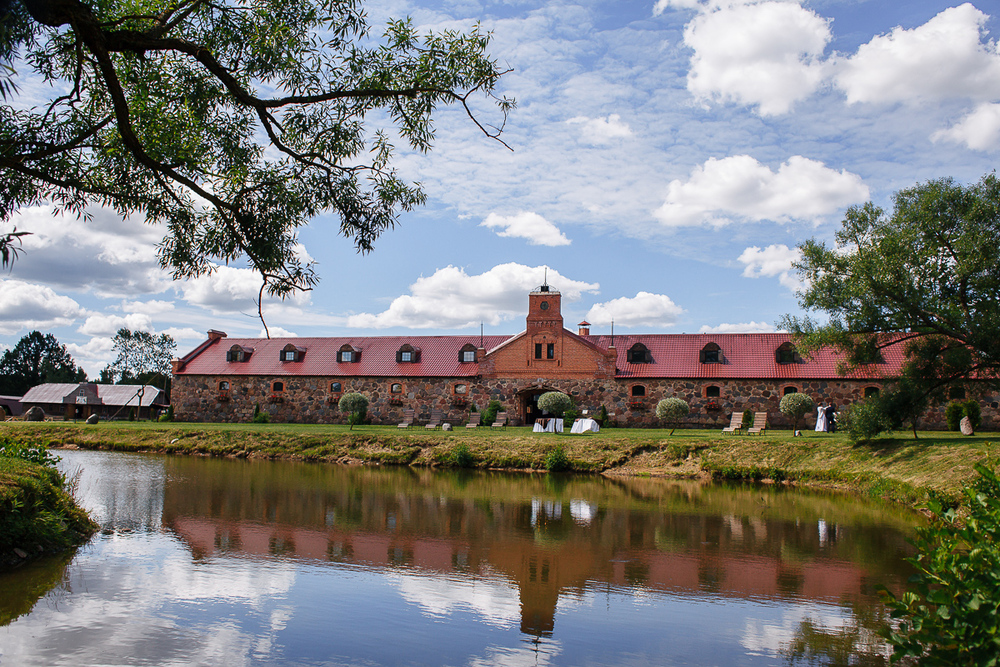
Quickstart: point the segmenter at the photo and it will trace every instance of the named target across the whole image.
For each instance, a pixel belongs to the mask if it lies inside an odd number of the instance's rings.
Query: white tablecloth
[[[533,427],[533,432],[545,432],[552,433],[556,432],[561,433],[564,431],[564,420],[561,418],[550,418],[546,419],[540,419],[536,421]],[[545,422],[544,426],[539,422]]]
[[[571,433],[576,434],[581,434],[587,431],[599,432],[600,427],[596,421],[592,419],[577,419],[574,423],[571,429]]]

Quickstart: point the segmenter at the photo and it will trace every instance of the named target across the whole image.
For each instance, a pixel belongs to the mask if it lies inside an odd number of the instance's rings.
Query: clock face
[[[542,310],[546,310],[550,307],[549,306],[548,302],[544,301],[542,303],[541,301],[540,307]]]

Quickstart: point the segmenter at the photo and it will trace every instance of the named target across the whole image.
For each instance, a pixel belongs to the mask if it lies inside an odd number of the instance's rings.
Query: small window
[[[218,384],[218,389],[221,391],[225,391],[230,389],[230,383],[227,381],[220,381]]]
[[[554,343],[548,343],[546,349],[546,359],[554,359],[555,355],[554,351],[555,345]]]
[[[332,382],[330,386],[330,391],[334,393],[338,393],[342,391],[342,386],[341,382]]]
[[[792,386],[786,386],[783,390],[783,395],[790,395],[788,394],[798,393],[798,389],[796,387]]]
[[[775,350],[775,359],[777,363],[782,364],[795,363],[801,360],[794,346],[791,342],[785,342]]]
[[[401,352],[400,357],[402,362],[411,362],[412,360],[412,352],[407,351],[405,352]]]
[[[283,362],[297,362],[302,360],[305,352],[305,348],[301,348],[289,343],[279,352],[279,360]]]
[[[949,399],[956,400],[962,400],[966,398],[966,392],[964,387],[950,387],[949,394]]]
[[[879,387],[869,386],[864,389],[864,397],[869,398],[874,396],[878,396],[880,391]]]
[[[651,354],[646,346],[641,343],[636,343],[628,350],[626,359],[628,363],[651,363],[652,359]]]
[[[359,361],[360,351],[354,349],[350,344],[344,344],[337,353],[337,361],[343,363],[355,363]]]
[[[394,394],[399,394],[403,392],[402,384],[398,383],[393,383],[390,388],[390,392]]]
[[[414,363],[419,362],[419,358],[420,354],[419,349],[409,344],[405,344],[400,347],[396,354],[396,359],[397,363]]]
[[[284,383],[281,381],[274,381],[271,388],[273,392],[284,392]]]
[[[341,361],[346,362],[353,362],[353,352],[349,351],[341,352]]]
[[[706,398],[718,398],[721,394],[720,387],[716,386],[707,386],[705,393]]]
[[[233,345],[227,352],[226,358],[227,362],[244,362],[248,361],[253,351],[253,348],[246,348],[239,345]]]
[[[631,387],[631,397],[646,397],[646,387],[642,385],[635,385]]]
[[[709,342],[700,352],[699,359],[700,363],[707,364],[712,364],[721,363],[722,358],[721,349],[718,345],[713,342]]]
[[[458,384],[454,386],[454,393],[458,395],[465,395],[468,391],[468,385],[464,384]]]
[[[534,358],[536,359],[542,359],[542,343],[535,343]]]

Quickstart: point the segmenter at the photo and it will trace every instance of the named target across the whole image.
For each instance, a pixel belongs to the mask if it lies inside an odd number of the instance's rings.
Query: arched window
[[[801,357],[799,356],[795,347],[791,342],[785,342],[775,350],[775,361],[780,364],[796,363],[801,361]]]
[[[869,386],[870,387],[865,387],[864,392],[864,398],[869,398],[874,396],[878,396],[880,391],[879,387]]]
[[[390,388],[390,392],[394,394],[399,394],[403,392],[403,388],[402,384],[398,383],[393,383]]]
[[[299,347],[289,343],[279,352],[279,360],[283,362],[294,362],[301,361],[305,353],[305,348]]]
[[[706,387],[705,394],[706,398],[716,398],[720,397],[721,393],[720,387],[714,385]]]
[[[476,347],[470,343],[463,346],[459,352],[459,363],[472,363],[476,362]]]
[[[783,390],[783,395],[790,395],[788,394],[798,393],[798,389],[796,387],[792,386],[786,386]]]
[[[334,393],[338,393],[342,391],[342,383],[340,382],[332,382],[330,387],[330,391]]]
[[[633,385],[631,388],[631,397],[646,397],[646,387],[642,385]]]
[[[362,350],[353,348],[350,344],[344,344],[337,353],[337,362],[342,363],[355,363],[359,361]]]
[[[467,394],[468,390],[468,385],[464,384],[455,384],[454,387],[454,393],[457,395],[463,395]]]
[[[409,344],[403,344],[396,353],[396,363],[417,363],[420,359],[420,349]]]
[[[715,342],[710,342],[704,346],[700,352],[699,357],[700,363],[707,364],[722,363],[722,358],[723,358],[721,349]]]
[[[627,352],[627,363],[652,363],[652,358],[651,353],[645,345],[641,343],[636,343],[631,346]]]
[[[273,382],[271,388],[272,392],[278,393],[284,391],[284,385],[283,381],[278,380]]]
[[[225,380],[218,382],[218,390],[221,391],[226,391],[230,389],[230,385],[229,381],[223,381]]]

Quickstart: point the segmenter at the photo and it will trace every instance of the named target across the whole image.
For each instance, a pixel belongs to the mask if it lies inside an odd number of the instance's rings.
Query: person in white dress
[[[818,408],[816,425],[815,427],[815,431],[820,432],[825,432],[827,429],[827,421],[825,413],[826,406],[820,405]]]

